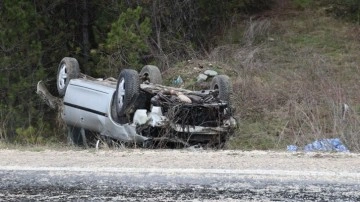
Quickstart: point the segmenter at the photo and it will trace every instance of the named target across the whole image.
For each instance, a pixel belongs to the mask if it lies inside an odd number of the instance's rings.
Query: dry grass
[[[360,60],[358,56],[360,49],[359,37],[354,34],[354,30],[359,30],[359,26],[342,22],[313,11],[304,11],[296,14],[257,21],[251,20],[246,29],[239,33],[243,40],[236,44],[226,44],[215,49],[210,55],[211,60],[220,61],[227,64],[237,71],[237,76],[233,75],[232,79],[236,96],[234,102],[237,108],[237,116],[240,121],[240,126],[237,134],[230,139],[228,148],[244,149],[284,149],[287,144],[295,144],[302,146],[311,142],[316,139],[338,137],[353,151],[360,151],[360,115],[360,93],[359,89],[360,67]],[[350,109],[344,115],[342,107],[346,103]]]
[[[1,119],[0,124],[0,143],[3,139],[4,142],[7,138],[7,133],[6,135],[8,121],[10,116],[10,113],[8,113],[4,110],[0,110],[0,121]]]

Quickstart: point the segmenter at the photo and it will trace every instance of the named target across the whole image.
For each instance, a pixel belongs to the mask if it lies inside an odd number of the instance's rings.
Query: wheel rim
[[[67,77],[68,77],[66,64],[62,64],[60,68],[60,70],[58,76],[58,84],[60,89],[64,89],[66,85],[66,83]]]
[[[123,104],[124,97],[125,95],[125,82],[124,78],[122,78],[119,83],[119,86],[117,92],[117,104],[119,111],[122,108]]]

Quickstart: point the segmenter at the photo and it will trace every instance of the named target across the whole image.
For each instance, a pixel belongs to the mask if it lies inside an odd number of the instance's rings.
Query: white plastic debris
[[[139,110],[135,110],[137,111],[135,112],[133,120],[134,124],[139,125],[147,124],[145,123],[148,121],[147,110],[145,109],[137,109]]]
[[[197,82],[199,82],[206,81],[208,77],[207,75],[203,74],[199,74],[197,78]]]
[[[213,77],[214,76],[218,75],[218,73],[216,71],[212,70],[206,70],[204,73],[205,75]]]
[[[182,80],[181,76],[178,76],[174,81],[173,79],[173,84],[179,86],[182,84],[183,84],[183,78]]]
[[[152,106],[151,111],[153,113],[159,114],[161,117],[163,115],[162,110],[162,108],[158,106]]]

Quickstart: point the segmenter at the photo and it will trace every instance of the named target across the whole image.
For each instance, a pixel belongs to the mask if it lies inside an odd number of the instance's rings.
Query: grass
[[[26,151],[41,152],[49,149],[54,150],[68,150],[70,147],[66,145],[59,143],[55,143],[41,144],[23,144],[9,143],[2,141],[0,141],[0,149],[10,149],[15,150]]]
[[[39,152],[43,152],[48,150],[59,151],[82,151],[86,150],[88,152],[93,153],[97,151],[98,150],[94,147],[88,147],[90,148],[81,147],[73,145],[69,145],[65,143],[59,142],[49,142],[45,144],[24,144],[8,143],[0,141],[0,150],[15,150],[22,151]],[[101,143],[99,147],[101,151],[106,151],[110,149],[108,146]],[[122,147],[115,146],[111,148],[114,149],[118,149]]]
[[[234,36],[235,28],[230,29],[231,33],[224,35],[230,38],[223,39],[224,44],[212,52],[210,59],[225,63],[238,73],[232,76],[236,96],[234,102],[237,109],[236,115],[240,123],[238,131],[228,142],[228,147],[232,149],[285,149],[287,144],[295,144],[302,146],[316,139],[338,137],[353,151],[360,151],[359,120],[360,105],[359,80],[360,60],[358,56],[360,49],[360,39],[352,32],[359,29],[358,25],[348,23],[331,18],[320,12],[305,9],[285,16],[267,18],[265,23],[260,20],[255,20],[238,25],[239,29],[238,36]],[[351,107],[345,120],[342,116],[341,106],[345,103]],[[246,40],[253,40],[249,44]],[[252,29],[250,33],[247,29]]]

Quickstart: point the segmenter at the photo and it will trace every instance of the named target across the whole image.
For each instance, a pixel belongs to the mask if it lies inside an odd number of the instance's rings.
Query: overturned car
[[[145,65],[140,72],[130,69],[123,69],[120,73],[118,79],[111,78],[105,79],[96,79],[84,74],[80,73],[79,64],[75,58],[66,57],[61,60],[58,68],[57,81],[57,88],[63,104],[61,108],[62,117],[68,127],[68,136],[72,143],[82,145],[86,139],[87,131],[91,131],[114,140],[138,144],[166,142],[180,143],[185,146],[196,144],[221,145],[237,125],[230,105],[231,83],[228,76],[218,75],[212,78],[210,90],[194,91],[162,85],[162,76],[157,66]]]

